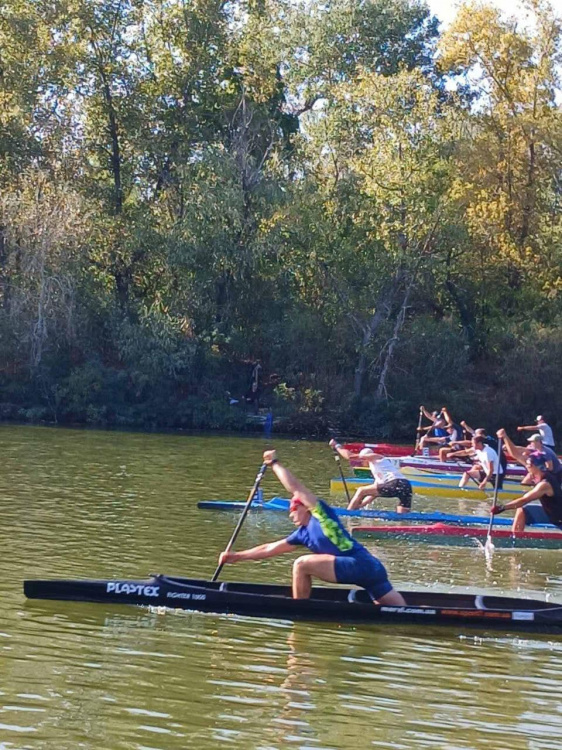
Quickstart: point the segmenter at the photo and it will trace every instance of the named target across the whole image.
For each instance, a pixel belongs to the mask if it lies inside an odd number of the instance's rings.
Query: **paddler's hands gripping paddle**
[[[236,527],[225,550],[226,553],[230,552],[234,544],[246,517],[250,509],[253,500],[259,488],[262,479],[268,466],[264,463],[260,468],[257,475],[253,486],[251,490],[246,503]],[[212,582],[216,581],[223,567],[224,563],[218,564],[218,566],[211,580]]]
[[[492,509],[497,507],[497,500],[499,485],[500,463],[500,459],[502,448],[502,438],[498,438],[498,463],[496,468],[494,494],[492,505]],[[488,551],[493,549],[492,534],[492,530],[495,514],[494,512],[490,512],[490,516],[485,547]]]
[[[331,440],[329,444],[332,448],[334,452],[334,457],[337,464],[347,498],[348,504],[351,502],[351,499],[347,484],[341,465],[341,459],[336,447],[338,441]]]

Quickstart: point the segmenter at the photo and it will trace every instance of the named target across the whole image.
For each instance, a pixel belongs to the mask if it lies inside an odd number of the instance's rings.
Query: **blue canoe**
[[[439,522],[457,524],[481,524],[488,525],[490,516],[484,516],[449,514],[440,512],[412,512],[405,514],[400,514],[393,511],[388,511],[371,509],[361,510],[351,510],[331,505],[338,516],[361,518],[375,518],[388,521],[417,522],[430,523]],[[199,501],[197,508],[206,510],[241,511],[245,508],[245,502],[227,501]],[[268,501],[252,504],[252,511],[265,511],[288,512],[289,500],[284,498],[276,497]],[[494,526],[511,526],[513,518],[503,517],[495,517]],[[533,524],[533,528],[553,529],[551,524]]]

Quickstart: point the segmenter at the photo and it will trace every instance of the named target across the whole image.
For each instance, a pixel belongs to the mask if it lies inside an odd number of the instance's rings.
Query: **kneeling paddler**
[[[294,551],[299,546],[306,546],[312,553],[297,558],[293,565],[292,585],[294,598],[310,598],[313,577],[331,583],[352,584],[365,588],[375,603],[400,607],[405,604],[404,597],[391,586],[384,565],[351,536],[343,526],[332,508],[325,502],[318,498],[284,467],[277,458],[275,451],[266,451],[263,457],[264,463],[270,466],[281,483],[292,495],[289,510],[290,517],[297,529],[286,538],[238,552],[223,552],[219,559],[220,564],[234,563],[246,560],[259,560]]]
[[[548,468],[545,453],[533,452],[526,458],[526,468],[535,485],[532,489],[521,496],[503,505],[499,504],[492,506],[491,513],[495,515],[511,509],[516,510],[512,526],[512,532],[522,532],[527,524],[550,523],[562,529],[562,490],[559,479]],[[533,500],[540,500],[540,506],[528,504]]]

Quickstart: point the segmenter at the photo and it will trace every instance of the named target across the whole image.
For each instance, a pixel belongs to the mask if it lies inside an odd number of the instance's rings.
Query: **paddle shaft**
[[[500,459],[502,448],[502,438],[498,438],[498,463],[496,467],[495,481],[494,494],[492,506],[496,506],[499,487],[500,461]],[[491,536],[494,519],[494,514],[491,513],[488,528],[486,541],[491,540]]]
[[[475,485],[479,486],[479,482],[475,477],[470,474],[468,474],[469,478],[473,481]],[[459,464],[463,462],[462,458],[452,457],[452,461],[453,460]],[[451,460],[449,457],[447,460]]]
[[[253,486],[251,490],[245,506],[242,512],[236,527],[224,552],[230,552],[233,546],[249,511],[253,500],[268,466],[264,463],[260,468],[257,475]],[[211,580],[213,583],[217,580],[223,568],[223,564],[219,564]]]
[[[344,488],[347,497],[348,505],[351,501],[351,499],[347,484],[341,465],[341,459],[336,449],[333,448],[334,453],[334,457],[339,469],[340,476],[342,480]]]
[[[419,446],[421,432],[422,424],[423,412],[421,408],[420,407],[419,413],[419,417],[417,429],[416,434],[416,438],[414,448],[414,456],[418,450]]]

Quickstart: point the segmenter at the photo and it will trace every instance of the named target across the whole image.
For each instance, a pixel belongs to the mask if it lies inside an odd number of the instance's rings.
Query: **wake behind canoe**
[[[469,593],[441,593],[432,591],[402,592],[406,606],[373,605],[366,591],[341,587],[313,587],[311,599],[292,599],[289,586],[243,583],[225,583],[157,575],[148,579],[138,580],[29,580],[24,582],[24,593],[28,598],[113,604],[126,604],[173,608],[221,614],[233,614],[289,620],[310,620],[358,624],[423,623],[427,625],[468,625],[488,628],[495,627],[511,630],[553,630],[562,634],[562,605],[538,600],[491,596]]]

